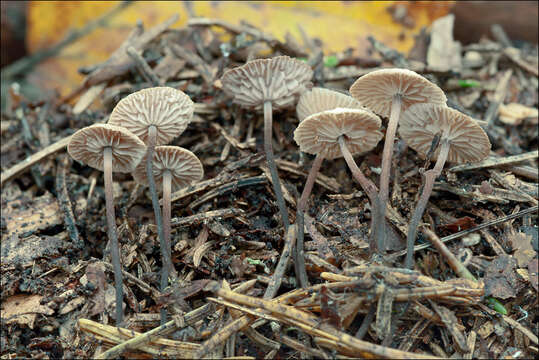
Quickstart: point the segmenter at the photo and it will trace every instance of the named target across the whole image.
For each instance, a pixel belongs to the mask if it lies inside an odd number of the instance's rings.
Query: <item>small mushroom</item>
[[[344,157],[354,177],[358,181],[369,198],[371,205],[376,201],[377,193],[377,188],[362,172],[353,159],[353,154],[363,153],[374,148],[383,136],[380,130],[381,121],[376,115],[367,110],[361,109],[352,109],[339,108],[312,114],[303,120],[294,133],[294,139],[299,146],[301,151],[316,155],[315,159],[307,178],[305,186],[297,205],[297,241],[295,257],[295,267],[296,275],[302,287],[308,286],[305,268],[303,245],[304,235],[304,213],[308,197],[312,189],[317,174],[324,159],[332,159]]]
[[[359,78],[350,88],[351,95],[372,111],[382,116],[389,117],[382,157],[382,166],[380,178],[380,187],[378,198],[373,225],[374,237],[378,251],[384,252],[386,239],[385,216],[389,193],[389,185],[391,161],[394,140],[401,111],[405,111],[410,105],[418,103],[432,103],[445,105],[446,97],[443,91],[437,86],[415,72],[404,69],[382,69],[367,74]]]
[[[315,113],[338,108],[365,109],[356,99],[352,97],[339,92],[323,88],[316,87],[311,90],[302,94],[299,100],[296,108],[297,116],[300,122],[304,120],[307,117]]]
[[[146,147],[140,139],[125,128],[106,124],[96,124],[79,130],[73,134],[67,148],[68,152],[72,158],[104,172],[104,181],[106,200],[106,207],[108,234],[115,279],[116,295],[116,325],[120,326],[123,320],[122,301],[123,297],[122,284],[122,273],[120,261],[118,238],[115,217],[115,212],[113,200],[112,171],[127,173],[133,171],[146,152]]]
[[[163,197],[162,201],[163,211],[163,230],[167,253],[167,257],[171,259],[171,244],[170,240],[171,226],[171,192],[187,186],[203,178],[203,168],[202,164],[195,154],[188,150],[177,146],[157,146],[153,154],[153,173],[155,180],[162,183],[162,187]],[[136,182],[143,185],[148,185],[148,178],[145,169],[145,163],[141,162],[139,166],[134,170],[132,174]],[[173,272],[174,267],[166,269],[167,275]]]
[[[224,91],[233,96],[233,102],[245,107],[257,109],[263,108],[264,114],[264,148],[281,217],[286,231],[289,225],[288,215],[274,158],[272,146],[272,109],[280,109],[293,106],[297,98],[308,88],[312,86],[310,80],[313,74],[311,68],[303,62],[286,56],[278,56],[270,59],[259,59],[250,61],[239,67],[231,69],[225,72],[221,79]]]
[[[172,267],[171,260],[165,255],[171,251],[166,249],[164,241],[163,227],[155,183],[153,176],[152,165],[153,152],[156,145],[164,145],[182,133],[191,121],[194,110],[194,104],[186,94],[179,90],[168,87],[154,87],[141,90],[131,94],[120,101],[113,110],[108,123],[112,125],[123,126],[138,136],[147,144],[146,170],[148,175],[148,181],[160,243],[163,260],[163,269]],[[168,285],[168,274],[163,270],[161,281],[161,291]]]
[[[491,146],[487,135],[473,119],[453,109],[444,106],[432,104],[417,104],[412,106],[404,112],[401,122],[399,133],[403,140],[423,158],[431,155],[437,159],[434,168],[423,173],[423,189],[411,219],[408,231],[407,244],[407,253],[405,264],[407,268],[412,269],[413,265],[413,248],[417,232],[417,228],[423,214],[433,188],[434,181],[441,173],[446,161],[457,163],[476,162],[485,159],[489,154]]]

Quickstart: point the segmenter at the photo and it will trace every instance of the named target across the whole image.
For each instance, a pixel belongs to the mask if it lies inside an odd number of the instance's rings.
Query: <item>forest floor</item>
[[[327,57],[314,39],[280,41],[250,25],[235,26],[200,18],[181,29],[170,29],[167,22],[127,40],[106,62],[88,71],[86,80],[74,94],[52,101],[30,102],[10,86],[8,105],[1,118],[2,217],[1,222],[1,326],[0,344],[2,358],[91,358],[127,340],[154,329],[152,337],[139,337],[136,344],[118,351],[131,358],[210,356],[214,358],[283,358],[352,356],[406,357],[409,352],[449,358],[530,358],[538,356],[538,233],[537,222],[538,184],[537,46],[522,42],[516,47],[504,37],[463,46],[455,68],[449,55],[427,63],[427,52],[439,36],[419,36],[408,58],[371,38],[372,51],[369,57],[358,57],[351,51]],[[367,197],[353,180],[343,158],[324,162],[307,206],[305,249],[310,288],[298,289],[291,260],[286,263],[277,297],[269,301],[261,298],[283,256],[287,259],[295,239],[293,230],[284,234],[263,152],[263,115],[232,105],[219,80],[224,71],[261,55],[265,57],[284,55],[304,59],[314,70],[313,85],[346,92],[358,77],[384,67],[410,68],[444,89],[450,106],[476,119],[492,141],[491,157],[477,165],[447,166],[435,184],[423,221],[478,280],[460,279],[445,257],[421,234],[416,244],[414,272],[403,269],[407,224],[418,197],[424,161],[400,139],[395,142],[388,221],[393,230],[384,264],[371,263],[368,250],[371,211]],[[195,103],[195,116],[185,132],[171,143],[194,151],[204,166],[204,180],[172,194],[172,257],[179,279],[164,292],[159,292],[160,252],[148,189],[136,184],[130,174],[114,174],[114,192],[124,278],[125,325],[114,328],[115,294],[107,237],[103,173],[71,160],[64,148],[75,130],[97,123],[106,123],[116,102],[132,92],[159,84],[183,90]],[[300,153],[292,135],[298,123],[294,109],[274,113],[274,149],[291,222],[295,222],[296,204],[314,157]],[[365,175],[378,184],[383,140],[373,151],[355,158]],[[173,317],[165,326],[159,327],[159,312],[164,306]],[[125,50],[131,44],[143,57],[130,57]],[[99,97],[101,106],[88,108]]]

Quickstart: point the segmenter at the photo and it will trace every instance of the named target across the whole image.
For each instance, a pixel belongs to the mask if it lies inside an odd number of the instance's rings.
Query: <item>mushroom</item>
[[[355,98],[339,92],[323,88],[316,87],[311,90],[302,94],[299,100],[296,108],[297,116],[300,122],[310,115],[320,112],[337,108],[365,109]]]
[[[296,275],[302,287],[308,286],[305,268],[303,245],[304,235],[304,213],[308,197],[312,189],[317,174],[324,159],[335,159],[343,156],[354,177],[360,184],[368,196],[372,206],[377,196],[377,188],[370,180],[366,178],[353,159],[353,154],[362,153],[373,149],[383,136],[379,130],[381,123],[379,117],[365,109],[352,109],[338,108],[313,114],[304,119],[294,132],[294,139],[299,146],[301,151],[316,155],[315,159],[307,178],[305,186],[297,205],[297,212],[296,221],[298,230],[295,258],[295,267]]]
[[[401,111],[405,111],[410,105],[418,103],[431,103],[445,105],[446,97],[443,91],[437,86],[415,72],[404,69],[382,69],[366,74],[355,81],[350,88],[351,95],[372,111],[378,114],[389,118],[383,150],[380,180],[380,187],[377,203],[375,207],[373,222],[373,237],[376,242],[376,246],[379,252],[384,252],[386,239],[385,216],[389,192],[389,179],[394,140]]]
[[[140,139],[125,128],[106,124],[96,124],[79,130],[73,134],[67,148],[68,152],[72,158],[104,172],[104,180],[108,234],[115,279],[116,295],[116,325],[120,326],[123,320],[122,301],[123,297],[122,280],[122,273],[120,261],[118,238],[115,219],[115,212],[113,200],[112,171],[127,173],[133,171],[146,152],[146,146]]]
[[[163,227],[164,239],[167,246],[167,258],[171,258],[170,238],[171,228],[171,192],[187,186],[203,178],[203,168],[202,164],[195,154],[188,150],[177,146],[157,146],[153,154],[153,173],[155,180],[162,183],[162,189],[163,197],[162,201],[163,211]],[[143,185],[148,185],[148,178],[145,167],[145,163],[141,162],[133,172],[132,174],[136,182]],[[167,276],[173,271],[173,267],[166,269]]]
[[[280,109],[292,106],[301,93],[312,86],[310,80],[313,74],[311,68],[303,62],[286,56],[279,56],[269,59],[259,59],[250,61],[239,67],[231,69],[225,72],[221,79],[224,91],[233,96],[233,102],[248,108],[263,109],[264,115],[264,146],[267,163],[271,176],[277,202],[284,226],[286,231],[289,225],[288,215],[274,158],[272,146],[272,114],[273,108]]]
[[[153,152],[156,145],[164,145],[183,132],[191,120],[194,110],[194,104],[186,94],[179,90],[168,87],[154,87],[141,90],[131,94],[120,101],[113,110],[108,123],[112,125],[123,126],[132,132],[147,144],[146,169],[148,181],[160,243],[164,266],[161,281],[161,291],[168,285],[168,274],[165,269],[172,268],[171,258],[166,256],[169,252],[163,232],[163,227],[155,183],[153,176],[152,165]]]
[[[437,159],[434,168],[423,172],[423,189],[411,219],[408,231],[407,242],[407,253],[405,264],[407,268],[412,269],[413,265],[413,250],[418,224],[421,219],[433,188],[434,181],[440,175],[446,161],[457,163],[476,162],[485,159],[489,154],[491,146],[487,135],[473,119],[453,109],[444,106],[432,104],[415,104],[405,111],[401,120],[399,134],[409,146],[418,152],[420,156],[424,158],[430,155]]]

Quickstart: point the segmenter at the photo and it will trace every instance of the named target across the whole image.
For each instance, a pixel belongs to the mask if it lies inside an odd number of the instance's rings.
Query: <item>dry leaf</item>
[[[33,329],[37,314],[52,315],[55,311],[40,303],[43,296],[34,294],[32,295],[21,294],[12,296],[3,301],[1,305],[1,313],[2,323],[5,324],[17,323],[21,325],[28,325],[29,329]]]
[[[519,267],[524,267],[537,255],[531,244],[532,236],[529,235],[523,232],[519,232],[513,233],[512,231],[509,235],[512,246],[515,251],[513,255],[516,259]]]
[[[89,311],[89,316],[93,316],[103,312],[105,308],[105,285],[106,281],[105,276],[105,265],[101,262],[96,262],[88,265],[86,269],[86,276],[88,281],[91,282],[96,289],[90,299],[93,303]]]
[[[477,331],[478,335],[483,339],[485,339],[492,334],[494,330],[494,326],[492,322],[490,321],[488,321],[480,327],[479,328]]]
[[[375,35],[377,40],[399,51],[406,52],[414,45],[413,35],[439,17],[447,14],[455,2],[449,1],[434,4],[411,1],[398,2],[399,6],[406,7],[408,17],[413,21],[414,27],[406,27],[394,20],[388,8],[396,2],[307,2],[299,1],[277,2],[212,2],[201,1],[190,3],[195,16],[220,19],[238,26],[243,20],[253,24],[261,24],[264,32],[271,34],[284,43],[287,32],[301,44],[302,36],[296,24],[300,24],[309,37],[321,39],[326,53],[342,51],[354,44],[359,54],[365,56],[371,44],[365,39],[369,35]],[[98,28],[64,48],[59,55],[41,62],[31,76],[32,83],[45,89],[57,89],[64,96],[82,84],[83,78],[78,71],[80,67],[102,63],[119,47],[139,18],[148,29],[164,21],[174,13],[179,13],[180,18],[173,28],[184,27],[189,19],[186,7],[176,2],[135,2],[111,19],[107,26]],[[73,29],[78,29],[117,6],[120,1],[94,2],[66,1],[58,2],[30,1],[27,12],[27,46],[30,53],[50,47],[59,42]],[[335,37],[335,29],[339,29],[339,34]]]
[[[510,125],[517,125],[521,124],[524,119],[529,118],[537,118],[539,115],[538,108],[529,107],[518,103],[511,103],[506,105],[500,103],[499,110],[499,120],[505,124]]]
[[[513,256],[505,255],[501,255],[490,263],[485,272],[485,276],[484,280],[485,284],[485,296],[492,296],[499,299],[503,299],[514,298],[524,285],[518,278],[516,273],[517,261]]]

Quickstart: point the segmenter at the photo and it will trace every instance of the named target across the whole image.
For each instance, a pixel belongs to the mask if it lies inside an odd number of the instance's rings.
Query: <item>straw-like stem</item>
[[[171,226],[170,222],[171,218],[171,184],[172,176],[170,170],[166,170],[163,174],[163,213],[163,231],[166,254],[167,259],[169,260],[167,265],[171,267],[163,267],[163,278],[168,279],[169,275],[172,271],[171,246],[170,236],[171,232]]]
[[[450,142],[446,139],[442,139],[440,151],[435,165],[433,169],[429,170],[424,173],[424,183],[422,192],[411,219],[409,226],[407,240],[407,253],[405,261],[405,268],[412,269],[414,264],[413,257],[413,250],[418,226],[422,217],[432,191],[435,180],[441,173],[449,152],[450,146]]]
[[[112,165],[112,147],[108,147],[104,149],[104,180],[106,204],[107,230],[110,246],[111,256],[114,272],[116,295],[116,326],[121,326],[123,319],[123,309],[122,305],[123,299],[122,276],[122,272],[120,260],[119,246],[117,230],[116,226],[115,213],[113,194]]]
[[[380,190],[378,194],[378,202],[377,210],[373,219],[373,239],[376,239],[378,251],[385,252],[385,247],[387,235],[385,224],[385,217],[388,199],[389,197],[389,187],[390,173],[392,158],[394,141],[401,110],[401,98],[399,95],[395,95],[392,102],[391,111],[388,126],[386,132],[382,158],[382,166],[380,178]]]
[[[162,257],[163,267],[161,275],[161,279],[160,288],[162,292],[168,284],[168,274],[166,269],[170,268],[170,260],[167,256],[166,247],[163,230],[163,225],[159,203],[153,171],[153,157],[156,141],[157,131],[156,127],[153,125],[148,128],[148,142],[146,162],[146,171],[152,202],[157,229],[159,238]],[[161,324],[166,323],[166,309],[161,309]]]
[[[297,205],[296,224],[297,222],[297,238],[295,256],[295,269],[296,277],[301,287],[305,288],[309,286],[307,273],[306,272],[304,250],[304,214],[308,198],[311,192],[317,175],[324,159],[324,155],[318,154],[317,155],[310,170],[302,193]]]
[[[281,184],[274,159],[272,144],[272,105],[271,101],[266,101],[264,104],[264,146],[268,168],[269,168],[276,199],[286,233],[289,226],[288,214],[281,187]]]

